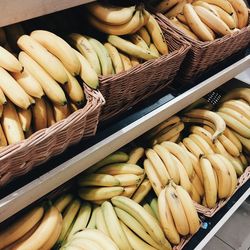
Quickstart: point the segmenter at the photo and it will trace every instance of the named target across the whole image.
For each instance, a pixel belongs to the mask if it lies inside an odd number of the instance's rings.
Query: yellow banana
[[[146,43],[149,47],[151,43],[151,38],[148,32],[145,27],[141,27],[143,28],[139,29],[137,33],[139,34]]]
[[[122,194],[121,195],[126,197],[131,198],[135,191],[136,191],[137,187],[137,185],[131,185],[133,186],[128,186],[124,187],[124,190]]]
[[[6,98],[1,88],[0,91],[0,105],[6,104],[7,102]]]
[[[133,56],[128,57],[130,58],[130,61],[133,67],[134,67],[140,64],[140,62],[138,58]]]
[[[160,1],[155,7],[155,11],[157,12],[164,13],[171,9],[172,8],[181,1],[179,0],[162,0],[164,1]]]
[[[17,109],[18,117],[19,115],[19,120],[21,124],[23,131],[26,132],[30,129],[32,118],[32,114],[30,109],[25,110],[21,109]]]
[[[149,50],[149,46],[147,44],[142,38],[140,35],[136,34],[133,34],[129,36],[131,42],[140,47],[144,49]]]
[[[213,6],[217,7],[217,6],[209,4],[206,2],[198,0],[198,1],[193,2],[192,5],[195,6],[200,6],[205,8],[218,17],[220,17],[217,11]]]
[[[137,163],[144,155],[144,148],[140,147],[134,149],[130,152],[129,157],[129,161],[128,159],[127,163],[132,164],[137,164]]]
[[[121,187],[122,186],[130,186],[134,185],[138,186],[139,185],[141,181],[141,177],[134,174],[120,174],[118,175],[114,175],[114,176],[119,182]]]
[[[157,218],[154,213],[152,209],[148,203],[144,203],[146,204],[143,204],[143,208],[151,215],[157,219]]]
[[[233,11],[233,8],[229,1],[225,0],[200,0],[206,2],[210,4],[212,4],[218,6],[224,10],[229,14],[232,15]]]
[[[203,184],[200,180],[197,174],[195,174],[191,181],[192,184],[197,191],[200,197],[201,195],[201,198],[204,194],[204,188]]]
[[[146,196],[150,191],[152,187],[150,182],[148,178],[144,179],[143,181],[133,195],[131,199],[138,203],[140,203]]]
[[[107,165],[99,169],[97,173],[106,174],[114,175],[125,174],[130,174],[141,175],[145,172],[144,171],[140,166],[134,164],[124,163],[116,163],[108,165]]]
[[[33,38],[27,35],[23,35],[18,39],[17,43],[20,48],[21,49],[25,52],[43,68],[53,79],[62,84],[67,83],[68,79],[67,75],[61,62],[54,55],[49,52]]]
[[[5,134],[4,133],[1,123],[0,125],[0,147],[3,147],[8,145]]]
[[[59,105],[65,105],[67,102],[66,97],[62,89],[56,81],[41,67],[29,56],[24,52],[20,52],[19,55],[19,60],[25,68],[29,74],[31,74],[40,84],[43,90],[47,96],[53,103],[57,103]]]
[[[36,99],[36,103],[35,104],[32,108],[32,114],[35,131],[37,131],[44,128],[47,128],[47,111],[45,101],[42,99]]]
[[[239,157],[239,159],[244,167],[244,170],[247,166],[248,168],[248,161],[245,155],[244,156],[242,152]]]
[[[235,132],[234,133],[234,134],[240,141],[243,146],[249,151],[250,151],[250,139],[246,138]]]
[[[199,204],[201,204],[201,197],[198,192],[194,185],[192,185],[190,195],[191,199]]]
[[[250,106],[250,95],[249,97],[250,92],[249,88],[237,88],[233,89],[233,91],[231,91],[227,94],[222,97],[220,101],[220,102],[224,102],[228,100],[237,99],[242,99],[248,103]]]
[[[96,214],[98,210],[99,206],[96,206],[94,205],[91,215],[91,216],[88,223],[87,222],[87,227],[85,228],[91,229],[95,229],[96,227]]]
[[[151,209],[153,212],[155,219],[156,217],[159,222],[159,218],[158,203],[158,198],[157,197],[153,198],[150,202],[150,205]]]
[[[172,17],[176,17],[178,14],[183,13],[183,10],[184,6],[189,2],[186,0],[182,1],[177,1],[179,2],[164,15],[168,18]]]
[[[62,195],[55,201],[53,205],[57,208],[60,213],[62,213],[64,210],[69,204],[73,199],[73,195],[71,194],[66,194]]]
[[[130,70],[133,66],[131,62],[129,57],[126,55],[122,53],[119,53],[120,58],[121,58],[124,70],[125,71]]]
[[[109,233],[108,229],[107,224],[105,221],[104,215],[102,210],[100,206],[98,209],[97,207],[96,218],[96,229],[97,229],[102,232],[109,237],[112,236]]]
[[[101,250],[103,249],[100,244],[99,245],[96,241],[83,238],[76,238],[69,242],[70,243],[66,246],[65,244],[65,248],[67,249],[71,249],[71,250],[76,249],[87,250],[91,249],[92,250]],[[73,246],[73,249],[72,248]]]
[[[191,139],[199,146],[204,153],[206,155],[211,154],[215,153],[214,152],[210,145],[200,136],[196,134],[190,134],[189,137]]]
[[[242,145],[239,139],[235,136],[234,132],[233,132],[227,127],[225,131],[224,130],[224,135],[238,148],[239,152],[242,152]]]
[[[45,101],[46,106],[47,118],[47,127],[49,127],[56,123],[54,116],[53,110],[50,103],[46,100]]]
[[[156,47],[152,42],[149,46],[149,49],[152,53],[157,55],[157,57],[160,57],[160,54]]]
[[[184,13],[181,13],[177,15],[176,17],[182,24],[186,24],[184,25],[189,28],[187,25],[187,21],[184,15]]]
[[[53,107],[54,115],[56,123],[57,122],[62,120],[66,118],[70,115],[70,110],[68,105],[67,104],[63,106],[54,104]]]
[[[188,150],[198,158],[202,155],[204,155],[204,152],[202,150],[191,138],[187,137],[183,139],[183,143]]]

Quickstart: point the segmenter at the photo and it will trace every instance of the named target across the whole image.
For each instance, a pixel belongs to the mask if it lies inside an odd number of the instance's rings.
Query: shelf
[[[74,156],[70,157],[60,164],[54,165],[52,169],[44,173],[20,187],[3,196],[0,201],[0,223],[61,185],[74,177],[111,153],[119,149],[169,117],[173,115],[192,103],[228,81],[249,67],[250,67],[250,55],[242,59],[187,91],[175,97],[175,94],[169,94],[149,105],[125,118],[119,122],[114,124],[106,129],[102,129],[92,140],[92,145],[84,145],[84,149]],[[50,162],[52,165],[57,162],[52,159]],[[58,157],[63,159],[65,153]],[[79,150],[79,144],[74,148]],[[38,167],[34,172],[40,171]]]
[[[66,9],[84,4],[89,2],[93,2],[93,0],[59,0],[61,1],[55,0],[14,0],[8,1],[10,0],[1,0],[0,3],[1,16],[0,21],[0,27],[6,26],[15,23],[27,20],[48,14]]]

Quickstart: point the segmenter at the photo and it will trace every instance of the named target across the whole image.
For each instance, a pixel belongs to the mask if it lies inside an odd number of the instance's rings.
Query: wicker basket
[[[44,162],[49,159],[49,158],[62,152],[70,145],[77,142],[83,138],[88,137],[95,134],[98,124],[101,107],[104,103],[104,100],[99,91],[94,91],[85,86],[85,92],[87,99],[85,107],[73,113],[65,119],[55,124],[48,128],[40,130],[35,133],[27,139],[15,144],[8,146],[0,151],[0,187],[6,184],[14,178],[22,175],[30,171],[35,166]]]
[[[179,34],[188,42],[192,45],[190,50],[182,65],[180,72],[178,75],[177,82],[183,84],[194,82],[204,73],[217,64],[221,62],[240,51],[244,49],[249,45],[250,41],[250,25],[234,33],[230,35],[223,36],[223,37],[210,42],[206,42],[198,41],[194,40],[186,35],[181,31],[172,25],[172,24],[165,16],[161,14],[156,15],[164,22],[167,27],[169,27]],[[250,24],[250,19],[248,23]]]
[[[230,196],[228,199],[219,201],[214,208],[210,209],[199,204],[195,202],[195,206],[198,212],[206,216],[207,217],[211,217],[216,213],[223,207],[224,207],[231,198]],[[237,188],[236,188],[235,192],[242,186],[250,179],[250,167],[247,167],[244,172],[238,180]]]
[[[139,102],[157,92],[165,88],[172,83],[179,69],[181,64],[191,46],[186,42],[180,36],[164,25],[160,19],[156,17],[163,30],[166,40],[169,45],[170,55],[164,55],[157,59],[147,61],[125,72],[123,72],[113,76],[100,77],[100,90],[106,100],[106,104],[103,108],[101,114],[101,120],[106,120],[114,116],[127,110]]]

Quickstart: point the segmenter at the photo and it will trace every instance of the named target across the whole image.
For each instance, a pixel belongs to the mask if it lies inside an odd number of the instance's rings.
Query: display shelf
[[[0,3],[1,16],[0,21],[0,27],[6,26],[15,23],[27,20],[48,14],[66,9],[84,4],[89,2],[93,2],[93,0],[59,0],[61,1],[55,0],[14,0],[8,1],[10,0],[1,0]]]
[[[183,249],[184,250],[191,250],[189,249],[200,250],[204,248],[204,247],[219,230],[227,221],[233,214],[250,195],[250,180],[248,180],[232,197],[223,208],[216,213],[212,218],[208,218],[204,217],[203,220],[203,225],[201,229],[197,232]]]
[[[103,129],[91,140],[89,144],[84,144],[82,149],[79,145],[75,146],[82,151],[57,165],[55,161],[51,160],[50,163],[54,167],[50,170],[42,174],[31,180],[24,185],[9,192],[1,197],[0,204],[0,223],[61,185],[85,170],[98,161],[130,142],[144,133],[169,117],[173,115],[192,103],[228,81],[250,66],[250,56],[247,56],[197,85],[181,94],[175,93],[168,94],[137,111],[133,112],[122,120],[105,129]],[[40,172],[38,167],[35,172]],[[9,186],[15,187],[15,184]],[[58,158],[63,159],[63,156]]]

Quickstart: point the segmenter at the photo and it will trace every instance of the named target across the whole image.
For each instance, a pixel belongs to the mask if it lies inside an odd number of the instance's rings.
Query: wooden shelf
[[[59,11],[69,8],[81,5],[89,2],[93,2],[93,0],[23,0],[1,0],[0,3],[1,16],[0,21],[0,27],[2,27],[15,23],[23,21],[48,14]]]

